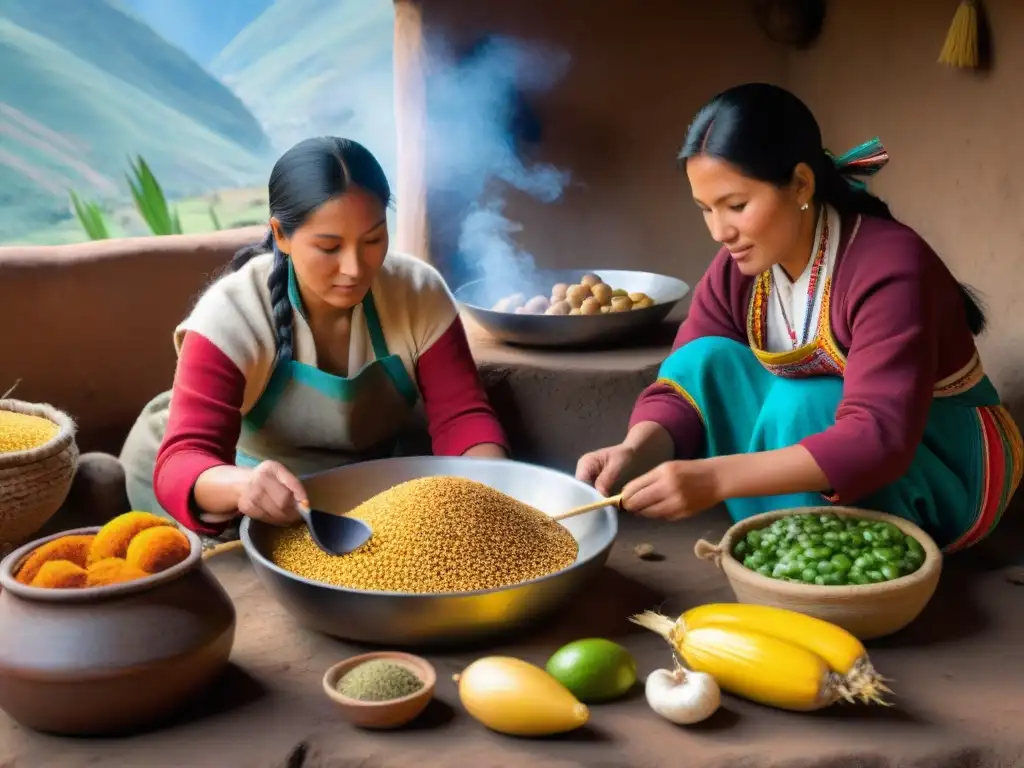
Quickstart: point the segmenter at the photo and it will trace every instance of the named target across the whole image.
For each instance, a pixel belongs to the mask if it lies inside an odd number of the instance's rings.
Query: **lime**
[[[607,701],[623,696],[635,683],[637,678],[635,660],[626,648],[609,640],[598,638],[590,638],[571,642],[554,653],[546,664],[546,670],[581,701],[587,703]]]

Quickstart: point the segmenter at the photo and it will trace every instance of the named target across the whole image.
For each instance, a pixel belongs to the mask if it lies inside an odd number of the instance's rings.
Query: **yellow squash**
[[[842,677],[840,688],[842,695],[855,694],[865,701],[878,701],[881,693],[889,691],[882,678],[875,670],[861,641],[846,630],[826,621],[794,611],[770,606],[734,603],[716,603],[696,607],[685,612],[678,620],[690,631],[707,626],[739,627],[790,642],[812,652],[824,660],[831,670]]]
[[[480,658],[468,666],[456,679],[461,703],[471,716],[494,731],[517,736],[546,736],[567,732],[585,725],[589,718],[589,709],[545,670],[516,658],[499,656]]]

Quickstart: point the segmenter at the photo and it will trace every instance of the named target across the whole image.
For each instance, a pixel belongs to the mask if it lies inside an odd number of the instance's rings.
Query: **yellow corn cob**
[[[846,630],[828,622],[795,611],[769,606],[732,603],[716,603],[696,607],[685,612],[679,619],[689,631],[707,626],[740,627],[790,642],[812,652],[824,660],[831,670],[842,677],[840,692],[846,699],[855,694],[864,701],[880,702],[880,693],[889,692],[882,678],[875,670],[861,641]]]
[[[710,674],[724,690],[762,704],[788,710],[809,711],[825,708],[839,700],[838,677],[819,656],[801,647],[783,640],[735,626],[705,626],[691,630],[665,616],[648,611],[630,620],[653,631],[668,640],[688,668]]]

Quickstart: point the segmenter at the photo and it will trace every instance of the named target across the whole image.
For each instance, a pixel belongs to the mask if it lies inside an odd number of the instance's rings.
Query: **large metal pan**
[[[690,286],[680,279],[655,273],[607,269],[549,270],[539,271],[513,282],[483,279],[464,284],[454,292],[456,299],[469,315],[494,337],[506,343],[534,347],[575,347],[605,345],[638,339],[642,332],[663,322],[670,312],[690,292]],[[490,309],[501,299],[519,291],[529,297],[536,295],[549,296],[554,285],[558,283],[575,284],[587,273],[596,274],[612,287],[648,294],[656,303],[651,307],[626,312],[584,316],[561,316],[518,314]]]
[[[553,613],[583,587],[603,566],[617,533],[617,511],[610,507],[569,519],[564,524],[580,544],[576,564],[552,575],[510,587],[469,593],[415,594],[353,590],[308,580],[274,565],[267,556],[268,526],[246,517],[240,528],[240,537],[258,575],[269,592],[302,624],[329,635],[362,643],[425,647],[469,643],[523,628]],[[355,464],[304,478],[312,507],[343,514],[373,496],[404,481],[429,476],[446,475],[475,479],[552,515],[602,498],[597,491],[567,474],[527,463],[467,458],[411,457],[379,460]]]

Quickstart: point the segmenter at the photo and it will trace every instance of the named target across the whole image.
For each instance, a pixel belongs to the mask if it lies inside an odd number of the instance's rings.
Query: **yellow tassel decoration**
[[[979,16],[977,4],[977,0],[963,0],[958,8],[939,56],[938,62],[951,67],[974,69],[979,66]]]

